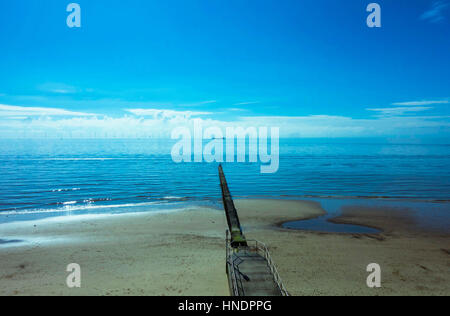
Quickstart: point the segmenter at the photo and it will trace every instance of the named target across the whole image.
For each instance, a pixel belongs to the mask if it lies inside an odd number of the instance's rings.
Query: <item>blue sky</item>
[[[164,0],[96,1],[78,0],[82,10],[82,29],[71,29],[66,26],[66,7],[71,1],[53,0],[9,0],[0,3],[0,137],[38,137],[42,136],[73,137],[121,137],[166,136],[172,127],[200,118],[210,125],[280,125],[281,136],[304,137],[400,136],[435,136],[448,137],[450,132],[450,1],[414,0],[378,1],[382,9],[382,28],[372,29],[366,26],[366,6],[372,1],[294,0],[271,1],[259,0]]]

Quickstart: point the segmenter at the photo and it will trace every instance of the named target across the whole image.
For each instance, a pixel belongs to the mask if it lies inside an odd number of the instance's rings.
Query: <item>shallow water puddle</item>
[[[6,244],[19,243],[23,242],[23,240],[12,240],[0,239],[0,245]]]
[[[319,218],[315,219],[301,221],[291,222],[282,225],[284,228],[301,230],[323,232],[333,233],[366,234],[375,234],[380,233],[380,230],[368,227],[356,225],[342,224],[338,224],[327,221],[334,216],[324,216]]]
[[[289,222],[282,225],[283,228],[310,231],[333,233],[363,234],[377,234],[381,232],[380,230],[373,228],[364,226],[348,224],[339,224],[327,221],[340,215],[341,215],[341,208],[344,204],[348,206],[348,201],[343,200],[325,199],[311,199],[312,201],[319,202],[327,214],[318,218],[307,220]]]

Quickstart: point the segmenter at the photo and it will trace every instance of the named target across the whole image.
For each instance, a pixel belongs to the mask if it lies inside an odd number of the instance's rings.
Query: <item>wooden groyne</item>
[[[226,233],[226,270],[228,277],[230,292],[231,296],[287,296],[289,295],[283,284],[266,246],[262,243],[255,240],[247,240],[242,230],[239,219],[238,214],[231,196],[222,166],[219,166],[219,174],[224,207],[228,225],[228,229]]]
[[[219,166],[219,173],[220,181],[222,192],[223,203],[230,233],[231,233],[231,245],[233,248],[242,247],[246,247],[247,243],[243,234],[238,215],[233,201],[228,186],[222,167],[223,166]]]

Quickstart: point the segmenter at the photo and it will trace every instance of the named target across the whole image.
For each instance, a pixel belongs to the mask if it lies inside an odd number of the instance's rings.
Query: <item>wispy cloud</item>
[[[217,103],[217,101],[215,100],[206,100],[208,101],[203,101],[199,102],[189,103],[180,104],[177,106],[192,107],[201,106],[211,104]]]
[[[249,111],[247,109],[239,108],[229,108],[226,110],[234,112],[245,112]]]
[[[445,20],[444,12],[450,5],[448,1],[444,1],[440,0],[438,1],[433,1],[433,2],[430,9],[424,12],[420,17],[421,20],[428,21],[434,23],[439,23]]]
[[[450,123],[448,117],[417,116],[382,116],[374,118],[363,119],[341,116],[319,115],[288,117],[290,116],[244,116],[232,121],[217,120],[210,118],[198,118],[178,115],[185,112],[166,113],[154,116],[142,116],[126,115],[115,118],[107,116],[97,117],[35,117],[28,120],[12,120],[8,119],[0,120],[0,137],[18,138],[62,137],[91,138],[95,137],[106,138],[115,137],[132,138],[141,137],[170,138],[171,133],[175,128],[184,127],[192,128],[194,121],[200,121],[205,129],[209,127],[217,127],[223,130],[228,127],[280,127],[280,137],[364,137],[412,135],[417,136],[443,134],[450,135]]]
[[[394,116],[401,115],[425,111],[433,109],[433,107],[393,107],[389,108],[369,108],[365,110],[376,112],[378,112],[382,115]]]
[[[235,106],[250,105],[254,104],[258,104],[261,102],[257,101],[250,101],[248,102],[243,102],[232,104]]]
[[[61,83],[46,83],[42,84],[37,87],[40,91],[49,93],[60,94],[73,94],[78,92],[80,90],[75,87],[70,85],[69,85]]]
[[[97,114],[70,111],[63,109],[54,108],[38,107],[26,107],[20,106],[6,105],[0,104],[0,117],[12,117],[35,116],[94,116]]]
[[[397,106],[425,106],[439,104],[449,104],[450,102],[446,100],[442,100],[440,101],[418,101],[402,102],[392,103],[392,105]]]
[[[156,119],[170,119],[180,117],[184,118],[188,118],[197,116],[210,115],[213,113],[209,112],[187,111],[164,110],[160,109],[126,109],[126,111],[133,114],[137,116],[150,116]]]
[[[142,137],[169,138],[174,128],[185,127],[192,128],[194,121],[201,121],[205,128],[214,126],[224,130],[228,127],[280,127],[280,137],[367,137],[401,135],[433,135],[440,134],[450,135],[450,116],[426,115],[426,111],[434,108],[429,106],[394,106],[382,108],[371,108],[366,110],[376,114],[367,118],[356,118],[345,116],[315,115],[301,116],[260,116],[240,115],[232,120],[227,120],[217,112],[174,110],[169,107],[160,109],[155,107],[141,108],[133,103],[120,114],[113,117],[109,115],[77,112],[53,107],[29,107],[6,105],[0,105],[0,138],[33,138],[48,137],[105,138],[118,137],[131,138]],[[232,108],[227,110],[241,111],[246,109]],[[419,101],[424,102],[446,102],[444,101]],[[404,102],[412,105],[418,102]]]

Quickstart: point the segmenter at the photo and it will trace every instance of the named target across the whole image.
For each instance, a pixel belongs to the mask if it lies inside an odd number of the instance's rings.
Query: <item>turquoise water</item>
[[[95,213],[133,212],[185,207],[192,204],[199,204],[221,208],[220,200],[221,196],[216,163],[174,163],[170,155],[173,140],[134,140],[114,139],[110,140],[0,140],[0,222],[31,219],[41,217]],[[224,168],[232,194],[236,197],[312,199],[355,199],[371,201],[413,201],[426,213],[427,205],[440,205],[441,212],[448,214],[450,210],[450,146],[446,144],[426,144],[392,143],[382,140],[317,140],[281,139],[280,144],[280,168],[276,174],[260,174],[260,163],[225,163]]]

